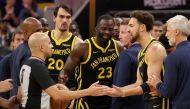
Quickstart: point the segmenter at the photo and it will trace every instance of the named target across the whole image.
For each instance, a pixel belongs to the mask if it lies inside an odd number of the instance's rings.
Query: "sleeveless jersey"
[[[56,38],[55,40],[54,33],[54,31],[53,30],[48,32],[48,37],[49,35],[52,45],[53,45],[52,50],[52,56],[48,58],[46,58],[46,62],[49,72],[50,70],[50,75],[53,79],[54,81],[58,82],[58,76],[60,72],[64,67],[64,65],[66,61],[68,56],[70,55],[71,51],[72,49],[73,51],[74,46],[77,36],[72,35],[72,33],[69,34],[69,37],[63,40],[59,41],[58,42]]]
[[[91,84],[97,81],[99,81],[100,84],[105,84],[103,85],[111,86],[113,82],[113,73],[116,61],[118,57],[118,52],[116,42],[115,40],[110,40],[107,47],[105,49],[101,47],[96,43],[94,38],[93,37],[87,40],[86,40],[89,46],[89,51],[87,59],[83,62],[80,63],[80,72],[77,76],[78,89],[84,89],[88,88]],[[100,97],[87,97],[81,98],[76,101],[76,109],[109,109],[111,104],[111,97],[106,96],[102,96]]]
[[[138,59],[139,63],[138,64],[139,72],[142,78],[143,82],[146,82],[148,80],[147,69],[148,65],[147,65],[148,63],[146,59],[146,53],[148,48],[152,43],[157,42],[158,42],[156,39],[152,38],[144,49],[141,50],[138,55]],[[169,99],[162,97],[162,109],[169,109]],[[161,80],[163,80],[164,74],[164,65],[162,65],[161,74]],[[144,95],[144,99],[146,100],[152,97],[151,96],[151,95],[146,93]]]

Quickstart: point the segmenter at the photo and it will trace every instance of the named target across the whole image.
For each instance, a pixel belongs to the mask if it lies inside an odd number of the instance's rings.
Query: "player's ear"
[[[40,51],[44,51],[44,47],[42,43],[39,47]]]
[[[147,28],[146,27],[145,24],[140,24],[140,30],[143,31]]]
[[[99,27],[97,25],[95,28],[95,33],[97,33],[99,29]]]
[[[53,16],[53,21],[55,24],[56,20],[56,16]]]

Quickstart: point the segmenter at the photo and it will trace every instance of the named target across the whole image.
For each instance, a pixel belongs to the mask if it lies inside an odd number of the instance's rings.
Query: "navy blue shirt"
[[[12,58],[12,56],[13,52],[9,54],[5,56],[4,56],[0,62],[0,81],[2,81],[6,79],[11,78],[11,75],[10,77],[11,73],[11,70],[10,70],[12,63],[13,56]],[[0,96],[7,99],[10,97],[9,94],[9,92],[5,92],[7,93],[0,93]]]
[[[12,54],[13,56],[13,52],[9,54],[2,58],[2,60],[0,62],[0,81],[2,81],[6,79],[10,78],[11,72],[10,68],[12,64],[12,58],[13,60]]]
[[[164,82],[157,84],[157,88],[161,94],[162,95],[170,99],[171,100],[173,109],[189,109],[190,107],[190,54],[189,56],[190,50],[190,43],[187,41],[183,41],[177,45],[176,50],[167,56],[165,63],[165,69]]]
[[[117,63],[115,67],[113,78],[113,84],[117,86],[125,86],[136,82],[136,77],[138,64],[138,60],[137,58],[138,54],[141,49],[141,46],[138,44],[133,44],[130,48],[125,50],[121,52],[117,61]],[[111,109],[143,109],[144,105],[143,106],[143,101],[142,96],[130,96],[132,97],[120,98],[113,98],[112,101],[112,105]]]
[[[20,69],[24,62],[31,56],[31,52],[30,50],[27,42],[23,42],[15,51],[13,55],[13,61],[11,71],[11,76],[13,80],[13,87],[14,85],[12,92],[11,90],[11,95],[16,95],[17,93],[19,82]]]

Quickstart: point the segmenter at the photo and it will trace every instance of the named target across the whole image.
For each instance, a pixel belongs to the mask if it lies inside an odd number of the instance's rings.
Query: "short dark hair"
[[[147,31],[153,30],[152,29],[154,20],[154,16],[150,13],[146,11],[136,10],[137,11],[133,11],[131,14],[131,18],[136,18],[137,19],[139,23],[145,24]]]
[[[153,27],[154,26],[163,26],[163,22],[159,20],[158,20],[154,21]]]
[[[78,23],[76,21],[72,21],[70,25],[71,27],[71,25],[75,25],[78,30],[79,28]]]
[[[14,41],[15,40],[15,36],[18,34],[23,34],[23,33],[20,28],[19,26],[12,34],[11,41]]]
[[[56,17],[58,13],[58,10],[61,8],[65,10],[70,14],[71,14],[72,17],[72,12],[73,14],[72,10],[68,5],[64,4],[61,4],[57,6],[54,11],[54,16]]]
[[[98,19],[97,22],[97,26],[99,24],[101,20],[113,20],[113,17],[107,14],[103,14],[105,15],[101,15]]]

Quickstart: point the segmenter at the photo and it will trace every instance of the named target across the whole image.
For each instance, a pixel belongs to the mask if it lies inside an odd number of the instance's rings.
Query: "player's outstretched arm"
[[[99,83],[97,82],[93,83],[89,88],[82,90],[73,91],[67,90],[59,90],[56,85],[51,86],[49,87],[45,90],[53,99],[58,101],[65,100],[70,100],[83,97],[86,96],[101,96],[106,94],[105,91],[105,89],[106,91],[108,87],[103,85],[99,85]]]

